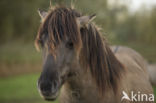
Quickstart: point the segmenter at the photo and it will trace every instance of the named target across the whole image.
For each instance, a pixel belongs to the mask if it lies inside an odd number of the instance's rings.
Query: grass
[[[41,70],[41,64],[42,66],[41,57],[41,53],[36,51],[34,45],[34,43],[32,42],[25,43],[21,41],[13,41],[2,45],[0,45],[0,76],[10,76],[19,74],[24,73],[29,73],[39,71]]]
[[[16,63],[35,63],[40,61],[41,60],[41,56],[40,56],[41,54],[35,50],[34,43],[32,42],[26,43],[19,41],[12,41],[14,42],[9,42],[5,44],[1,45],[0,46],[0,62],[11,64]]]
[[[28,74],[30,75],[14,76],[16,77],[2,78],[0,80],[0,103],[29,103],[27,102],[32,103],[50,103],[48,102],[44,101],[40,96],[37,90],[37,85],[36,85],[38,77],[39,77],[39,74]],[[54,103],[58,103],[56,102],[51,102]]]

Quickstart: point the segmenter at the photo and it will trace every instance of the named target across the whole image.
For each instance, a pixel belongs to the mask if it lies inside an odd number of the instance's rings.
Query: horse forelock
[[[55,9],[51,10],[46,18],[39,28],[38,34],[36,40],[36,42],[37,46],[39,42],[42,42],[42,36],[46,34],[48,35],[48,44],[50,47],[50,51],[54,54],[57,47],[60,43],[64,41],[68,38],[69,39],[73,42],[76,51],[80,51],[80,64],[85,68],[90,70],[93,78],[99,89],[99,90],[102,94],[109,88],[111,88],[116,92],[118,88],[119,80],[121,77],[121,71],[123,71],[123,67],[121,63],[119,62],[110,49],[105,39],[103,39],[100,33],[97,29],[93,24],[88,24],[88,26],[80,29],[77,24],[76,21],[76,17],[78,17],[82,15],[73,9],[64,7],[56,7]]]
[[[55,7],[55,9],[51,9],[51,10],[47,16],[44,21],[40,26],[36,40],[36,44],[38,45],[41,40],[42,42],[42,36],[44,35],[48,35],[48,42],[47,42],[50,47],[50,52],[53,54],[55,54],[55,50],[60,43],[66,41],[68,39],[72,41],[77,52],[81,47],[81,37],[79,28],[76,21],[76,17],[79,17],[80,15],[79,13],[74,10],[70,8],[63,7],[57,6],[59,7]]]

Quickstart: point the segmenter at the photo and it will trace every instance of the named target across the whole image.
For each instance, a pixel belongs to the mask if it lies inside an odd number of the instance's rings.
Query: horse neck
[[[96,101],[100,100],[98,98],[98,90],[95,83],[91,78],[91,75],[89,71],[83,71],[85,69],[80,68],[82,69],[79,68],[79,70],[83,70],[81,71],[79,71],[77,75],[69,80],[69,81],[64,84],[62,89],[61,92],[60,97],[60,101],[63,100],[63,101],[67,101],[68,103],[72,102],[73,103],[81,102],[81,103],[85,102],[92,103],[92,101],[98,102]],[[93,100],[90,98],[94,97],[94,99]]]

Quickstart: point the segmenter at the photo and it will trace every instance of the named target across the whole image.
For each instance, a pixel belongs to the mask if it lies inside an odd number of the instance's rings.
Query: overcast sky
[[[156,5],[156,0],[130,0],[128,1],[132,3],[132,6],[131,4],[130,8],[135,9],[139,8],[143,3],[145,5],[149,8],[154,5]]]
[[[147,7],[145,8],[149,8],[148,9],[155,5],[156,7],[156,0],[109,0],[108,1],[111,5],[111,3],[115,4],[113,3],[117,4],[114,2],[117,2],[121,4],[125,4],[130,7],[130,10],[135,11],[143,5]]]

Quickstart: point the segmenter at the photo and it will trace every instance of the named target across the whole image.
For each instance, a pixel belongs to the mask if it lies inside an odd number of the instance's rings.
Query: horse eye
[[[73,43],[71,42],[67,42],[66,47],[70,49],[73,49]]]

